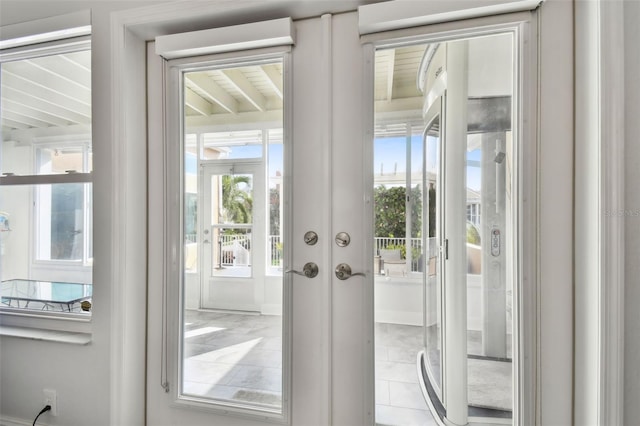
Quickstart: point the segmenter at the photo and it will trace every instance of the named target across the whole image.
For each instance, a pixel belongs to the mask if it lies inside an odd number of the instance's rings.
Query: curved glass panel
[[[442,274],[440,252],[442,229],[441,203],[442,193],[442,181],[440,160],[441,156],[440,116],[438,114],[429,124],[424,134],[425,156],[425,186],[427,190],[427,194],[424,199],[424,214],[425,218],[424,243],[428,250],[425,279],[425,365],[432,387],[442,401],[442,314],[441,310],[442,302]]]

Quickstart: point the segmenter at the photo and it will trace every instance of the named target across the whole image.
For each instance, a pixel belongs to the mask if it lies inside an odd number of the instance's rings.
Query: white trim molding
[[[0,33],[0,49],[7,49],[11,48],[56,40],[61,40],[76,37],[89,35],[91,32],[91,14],[89,10],[86,10],[78,12],[15,24],[2,26]]]
[[[603,177],[600,189],[605,212],[602,219],[603,245],[601,249],[603,266],[603,274],[600,288],[602,297],[602,329],[603,337],[600,344],[601,354],[600,364],[602,394],[600,420],[601,425],[623,424],[624,348],[624,328],[625,236],[625,215],[618,212],[625,212],[625,155],[624,151],[625,133],[624,41],[623,12],[623,2],[600,0],[600,35],[601,117],[600,148]]]
[[[205,30],[156,37],[156,53],[166,59],[172,59],[184,57],[227,52],[294,44],[294,26],[291,18],[283,18],[273,20]]]
[[[614,425],[623,423],[624,349],[624,227],[625,220],[624,189],[624,53],[623,2],[603,0],[581,0],[576,3],[575,11],[576,69],[575,128],[575,198],[574,203],[575,225],[575,278],[574,295],[575,315],[574,342],[575,352],[574,375],[574,424]]]
[[[362,6],[358,7],[360,35],[362,35],[399,29],[461,20],[466,19],[477,18],[517,12],[530,11],[536,9],[544,0],[464,0],[460,1],[437,2],[425,1],[391,1]]]

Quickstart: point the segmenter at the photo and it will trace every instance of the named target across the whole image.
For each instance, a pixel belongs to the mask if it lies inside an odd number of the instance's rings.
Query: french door
[[[150,133],[164,137],[150,140],[150,211],[166,213],[150,230],[151,239],[162,242],[162,251],[150,243],[150,265],[167,265],[150,271],[149,327],[148,355],[147,418],[148,424],[242,424],[347,425],[372,424],[419,406],[423,417],[428,403],[440,421],[463,425],[470,421],[513,423],[520,399],[516,307],[520,289],[517,239],[520,174],[516,114],[518,54],[518,24],[491,25],[488,29],[437,36],[426,34],[366,44],[357,33],[357,12],[294,21],[296,39],[293,45],[162,59],[151,42],[148,51],[149,105],[165,104],[150,121]],[[406,133],[405,186],[401,199],[407,219],[403,235],[376,235],[374,188],[399,187],[398,168],[373,165],[378,144],[392,143],[399,130]],[[417,331],[418,343],[396,358],[405,330]],[[379,330],[404,330],[390,338],[391,346],[379,347]],[[501,380],[488,399],[478,393],[485,381]],[[398,401],[397,395],[417,389],[422,384],[425,394]],[[378,99],[378,81],[389,84],[382,92],[388,99]],[[497,75],[487,66],[508,63]],[[414,179],[413,164],[421,164],[421,176]],[[411,424],[398,415],[397,424]],[[389,72],[378,76],[380,64]],[[408,63],[413,69],[397,72]]]
[[[363,424],[373,422],[373,412],[363,410],[363,396],[367,394],[365,377],[371,367],[362,333],[371,266],[364,250],[373,233],[366,219],[369,210],[361,155],[365,137],[361,122],[364,111],[362,77],[363,50],[357,32],[357,15],[353,13],[295,21],[296,45],[165,60],[158,55],[152,42],[148,48],[149,105],[166,105],[157,118],[150,117],[151,134],[164,134],[163,138],[151,138],[150,195],[151,212],[164,212],[165,219],[150,229],[151,240],[163,243],[163,251],[151,243],[150,264],[167,266],[150,270],[151,293],[149,307],[149,334],[147,424],[251,424],[288,423],[298,425]]]

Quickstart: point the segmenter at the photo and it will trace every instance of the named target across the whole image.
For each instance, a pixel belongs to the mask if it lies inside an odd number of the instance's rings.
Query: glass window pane
[[[46,311],[83,313],[90,312],[92,275],[91,258],[91,234],[90,209],[83,209],[83,205],[91,205],[91,184],[55,184],[51,185],[21,185],[0,187],[0,277],[3,299],[0,307]],[[37,199],[34,216],[29,213],[33,208],[33,200]],[[83,259],[84,248],[89,257]]]
[[[260,130],[249,130],[247,131],[241,131],[206,133],[203,134],[203,158],[210,159],[238,159],[261,158],[263,153],[263,132]]]
[[[204,402],[280,414],[283,408],[283,315],[282,238],[283,116],[283,96],[274,87],[282,86],[282,82],[268,81],[275,77],[282,78],[282,60],[275,60],[243,66],[183,73],[183,89],[188,92],[183,107],[185,127],[184,154],[184,192],[183,196],[184,268],[183,272],[185,300],[182,329],[182,362],[181,395]],[[266,111],[261,111],[229,81],[249,82],[261,94]],[[213,96],[212,86],[229,96]]]
[[[62,53],[0,63],[2,122],[2,142],[3,148],[2,173],[12,173],[16,175],[57,174],[69,171],[86,172],[92,171],[91,140],[91,50],[68,53]]]
[[[12,309],[89,314],[91,310],[93,245],[92,183],[76,183],[58,184],[40,183],[36,185],[3,185],[0,189],[0,274],[3,309]],[[57,175],[68,173],[90,173],[93,169],[91,134],[91,50],[42,55],[39,51],[29,58],[0,63],[2,136],[0,172],[4,175],[35,176]]]
[[[417,354],[423,349],[424,328],[423,279],[425,272],[425,248],[427,244],[423,240],[425,221],[424,191],[423,138],[424,125],[422,121],[420,95],[415,80],[425,45],[377,51],[375,75],[375,124],[373,178],[375,251],[373,255],[374,267],[376,411],[376,424],[396,425],[411,424],[431,424],[432,420],[426,402],[422,399],[416,367]],[[434,355],[438,354],[439,348],[433,347]],[[404,417],[410,410],[411,420]],[[403,98],[392,101],[390,97]]]
[[[281,275],[283,264],[283,240],[282,235],[283,227],[282,222],[283,214],[282,210],[283,206],[283,158],[282,129],[273,129],[269,131],[268,158],[268,185],[269,195],[268,199],[269,207],[269,229],[267,273],[271,275]]]

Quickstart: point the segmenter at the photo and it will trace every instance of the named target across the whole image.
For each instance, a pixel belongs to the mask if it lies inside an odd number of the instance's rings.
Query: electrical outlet
[[[50,405],[52,409],[48,412],[53,416],[57,416],[57,398],[56,391],[51,389],[43,389],[44,398],[44,402],[45,406]]]

